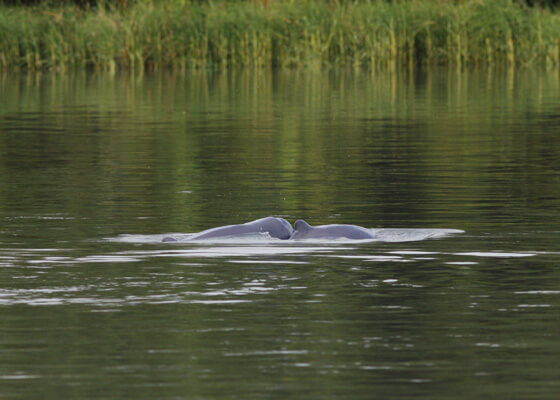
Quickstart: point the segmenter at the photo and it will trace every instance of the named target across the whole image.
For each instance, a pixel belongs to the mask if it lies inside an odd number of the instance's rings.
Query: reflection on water
[[[89,232],[79,232],[85,238],[102,234],[143,233],[199,231],[209,227],[248,221],[254,217],[273,214],[306,219],[313,224],[340,222],[391,228],[446,227],[468,229],[501,224],[547,224],[552,216],[546,211],[558,205],[557,106],[558,74],[527,71],[502,73],[437,70],[424,73],[301,73],[229,72],[136,77],[127,75],[45,76],[24,75],[4,76],[1,81],[0,150],[9,157],[2,165],[3,205],[9,210],[23,210],[12,217],[55,216],[73,218],[77,226],[84,217],[103,221],[96,229],[86,223]]]
[[[251,264],[269,270],[277,266],[281,271],[291,266],[305,265],[313,269],[326,264],[344,268],[349,261],[349,271],[370,270],[371,262],[382,263],[413,263],[445,260],[455,256],[469,260],[473,257],[492,258],[513,258],[537,256],[530,253],[485,253],[481,252],[447,253],[433,251],[411,250],[384,251],[376,248],[372,243],[351,245],[349,241],[344,245],[329,243],[323,247],[299,244],[286,246],[256,245],[203,246],[191,245],[187,248],[178,250],[164,249],[130,250],[79,257],[51,256],[43,250],[35,251],[32,259],[25,259],[25,253],[13,249],[4,266],[16,272],[10,277],[15,282],[20,279],[42,281],[41,273],[71,275],[57,271],[65,264],[77,269],[71,281],[92,282],[79,285],[0,288],[0,305],[50,305],[85,304],[96,307],[118,307],[145,304],[195,303],[208,304],[229,304],[255,301],[250,297],[256,294],[260,295],[283,289],[308,289],[299,277],[278,276],[267,273],[264,277],[231,281],[223,280],[204,280],[203,290],[183,289],[198,284],[200,279],[184,278],[189,275],[213,277],[213,273],[205,273],[205,267],[222,267],[228,270],[235,267],[230,264]],[[142,263],[147,265],[160,262],[161,257],[176,259],[171,263],[182,267],[173,272],[145,272],[145,276],[141,278],[126,275],[114,277],[119,283],[107,281],[98,276],[92,278],[79,277],[90,262],[106,266],[122,263]],[[402,278],[371,279],[359,284],[364,287],[376,287],[380,284],[399,286],[424,287],[423,284],[403,283]],[[150,294],[117,296],[122,288],[151,288]],[[516,291],[515,294],[557,294],[558,291],[536,291]],[[460,265],[477,265],[474,261],[453,261],[445,264]],[[320,302],[323,295],[317,294],[315,302]],[[181,261],[195,258],[195,263]],[[152,290],[155,282],[158,290]],[[232,282],[240,285],[231,287]],[[250,296],[242,300],[240,296]]]
[[[0,398],[221,398],[394,399],[557,398],[559,277],[560,135],[558,71],[474,71],[440,70],[382,73],[338,71],[236,71],[151,75],[0,75]],[[160,243],[170,232],[182,237],[215,226],[246,222],[269,214],[313,224],[348,223],[371,227],[375,241],[281,241],[259,236],[200,243]]]

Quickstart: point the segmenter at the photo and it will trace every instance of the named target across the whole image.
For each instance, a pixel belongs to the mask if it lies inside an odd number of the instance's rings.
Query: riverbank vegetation
[[[241,1],[237,2],[172,0],[159,2],[138,0],[126,6],[109,6],[86,7],[68,4],[60,6],[0,6],[0,68],[61,69],[84,67],[113,70],[117,68],[136,69],[227,67],[232,66],[297,67],[311,65],[349,65],[357,67],[385,67],[439,64],[492,66],[497,65],[558,65],[560,49],[560,12],[549,8],[529,7],[523,3],[510,0],[467,0],[454,2],[441,0],[363,1],[348,2],[317,0]]]

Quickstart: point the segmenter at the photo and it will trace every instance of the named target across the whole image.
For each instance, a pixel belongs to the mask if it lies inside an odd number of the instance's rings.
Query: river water
[[[434,69],[425,71],[235,71],[144,74],[0,74],[0,399],[376,399],[557,399],[560,395],[560,80],[559,71]],[[255,237],[204,243],[160,243],[164,235],[184,235],[217,226],[245,222],[270,215],[281,216],[292,222],[302,217],[312,224],[351,223],[374,229],[379,240],[294,242]]]

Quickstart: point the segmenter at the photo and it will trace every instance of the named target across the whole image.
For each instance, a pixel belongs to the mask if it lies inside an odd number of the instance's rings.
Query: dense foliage
[[[152,0],[0,0],[0,4],[17,5],[35,5],[56,6],[73,4],[88,7],[94,7],[100,4],[117,5],[121,7],[127,7],[139,1],[154,1]],[[520,4],[525,4],[531,7],[535,6],[542,7],[552,7],[560,4],[560,0],[511,0],[516,1]],[[376,0],[324,0],[325,2],[348,3],[355,3],[359,1],[366,2],[372,2]],[[224,0],[232,2],[249,1],[266,5],[276,0]],[[190,2],[207,3],[212,0],[190,0]],[[184,1],[182,0],[159,0],[162,1],[173,2]],[[394,2],[399,0],[377,0],[378,1]],[[455,0],[459,2],[463,0]]]
[[[395,2],[341,2],[277,0],[264,6],[255,2],[194,2],[177,0],[168,2],[135,1],[124,7],[110,7],[85,8],[72,5],[46,8],[42,6],[20,7],[0,6],[0,67],[65,68],[79,66],[93,66],[105,69],[124,68],[199,67],[236,65],[267,66],[299,66],[313,64],[327,65],[386,66],[425,64],[490,65],[506,63],[511,65],[558,64],[560,43],[560,14],[552,10],[528,7],[509,0],[468,0],[455,2],[410,0]]]

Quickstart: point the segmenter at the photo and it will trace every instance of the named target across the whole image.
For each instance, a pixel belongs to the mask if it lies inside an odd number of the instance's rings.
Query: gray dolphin
[[[242,224],[223,226],[210,229],[195,234],[187,239],[188,241],[207,240],[207,239],[220,238],[249,234],[266,233],[273,238],[284,239],[289,239],[293,232],[293,229],[290,223],[286,219],[275,217],[267,217]],[[161,241],[166,242],[171,242],[178,241],[174,238],[170,237],[166,237]]]
[[[371,239],[376,237],[374,235],[370,230],[356,225],[336,224],[316,226],[312,226],[303,220],[297,220],[294,225],[294,231],[290,238],[291,239],[331,239],[342,238],[358,240],[361,239]]]

